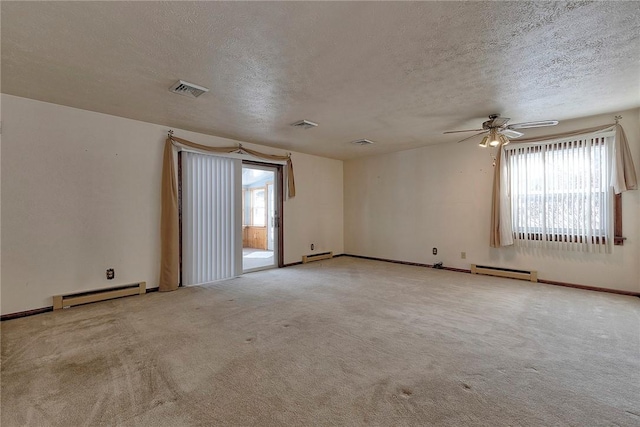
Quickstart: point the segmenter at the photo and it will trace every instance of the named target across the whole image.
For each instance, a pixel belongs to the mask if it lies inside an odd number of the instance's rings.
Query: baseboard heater
[[[333,257],[333,252],[323,252],[325,253],[321,253],[310,255],[306,255],[302,257],[302,262],[305,263],[327,259],[329,259]]]
[[[108,300],[128,296],[146,294],[146,281],[132,284],[103,289],[86,291],[76,293],[53,296],[53,309],[56,310],[68,307],[84,304]]]
[[[537,271],[529,270],[521,270],[479,265],[471,264],[471,274],[477,274],[488,275],[502,277],[518,279],[523,280],[527,280],[533,282],[537,282]]]

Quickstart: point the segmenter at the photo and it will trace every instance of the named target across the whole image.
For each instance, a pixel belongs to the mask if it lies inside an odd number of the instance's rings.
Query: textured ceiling
[[[241,140],[340,159],[400,150],[460,139],[457,135],[441,135],[444,130],[478,126],[491,113],[501,113],[517,121],[573,118],[640,107],[640,2],[631,2],[245,2],[1,2],[2,92],[14,95]],[[179,78],[210,88],[210,92],[195,100],[169,93],[167,88]],[[303,118],[320,123],[318,128],[307,130],[291,128],[289,124]],[[377,142],[364,148],[349,142],[363,137]]]

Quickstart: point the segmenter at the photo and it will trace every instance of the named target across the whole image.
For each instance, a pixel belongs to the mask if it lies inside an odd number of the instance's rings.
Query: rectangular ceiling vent
[[[359,139],[361,140],[352,141],[353,144],[360,145],[362,146],[374,144],[374,142],[370,140],[366,139]]]
[[[193,98],[196,98],[205,93],[209,91],[209,89],[195,84],[190,83],[185,81],[179,80],[170,87],[169,90],[174,93],[186,96]]]
[[[313,128],[318,126],[318,124],[307,120],[302,120],[291,124],[291,126],[299,128],[308,129]]]

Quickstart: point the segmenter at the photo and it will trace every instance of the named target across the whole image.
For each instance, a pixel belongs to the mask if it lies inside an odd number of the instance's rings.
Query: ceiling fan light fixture
[[[500,145],[506,145],[510,142],[508,138],[504,135],[496,132],[496,136],[490,139],[489,145],[492,147],[496,147]]]
[[[495,147],[499,145],[500,143],[497,132],[495,128],[492,128],[489,135],[489,144],[491,147]]]
[[[519,138],[525,134],[514,129],[552,126],[557,125],[558,121],[554,120],[550,120],[531,122],[518,123],[510,125],[507,124],[510,118],[502,117],[498,114],[491,114],[488,121],[483,122],[482,129],[473,129],[449,131],[443,132],[446,134],[466,132],[481,132],[458,141],[458,143],[469,140],[483,134],[489,134],[482,139],[479,145],[482,147],[490,146],[495,147],[502,145],[506,145],[510,143],[510,139]]]

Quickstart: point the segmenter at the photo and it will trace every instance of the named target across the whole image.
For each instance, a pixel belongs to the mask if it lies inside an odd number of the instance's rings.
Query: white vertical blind
[[[613,192],[609,181],[611,161],[610,151],[613,135],[593,134],[560,140],[534,144],[513,144],[505,149],[505,160],[508,171],[511,214],[514,242],[518,245],[590,252],[610,252],[613,241]]]
[[[241,160],[214,156],[184,151],[182,155],[182,246],[183,250],[182,265],[182,273],[183,285],[193,285],[211,282],[237,276],[242,272],[241,200],[242,170]]]

